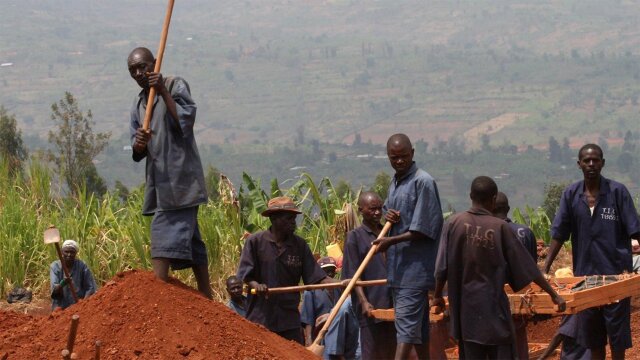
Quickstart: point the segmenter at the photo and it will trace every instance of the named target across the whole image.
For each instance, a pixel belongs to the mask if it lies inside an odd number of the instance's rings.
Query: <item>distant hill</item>
[[[267,176],[301,164],[283,161],[268,170],[264,157],[271,153],[284,159],[292,157],[286,150],[313,140],[326,145],[324,156],[334,151],[333,157],[359,155],[331,149],[329,144],[384,143],[391,133],[404,132],[434,148],[456,145],[467,151],[481,148],[483,142],[495,147],[546,150],[551,136],[575,149],[587,140],[619,147],[627,130],[639,139],[640,43],[639,2],[616,0],[530,1],[495,0],[477,1],[370,0],[300,1],[288,0],[193,0],[176,2],[162,73],[182,76],[189,82],[198,107],[197,138],[205,162],[230,170],[237,180],[242,170]],[[111,183],[119,177],[129,185],[139,183],[142,169],[132,164],[126,151],[129,111],[137,86],[126,72],[126,55],[137,45],[156,50],[167,3],[163,0],[126,1],[122,0],[0,0],[0,64],[11,64],[0,67],[1,103],[16,116],[29,145],[43,146],[50,127],[50,105],[71,90],[84,110],[92,109],[98,131],[113,131],[110,149],[99,160],[98,169]],[[365,173],[369,178],[383,165],[369,166],[365,172],[337,172],[335,165],[325,166],[358,185]],[[448,161],[445,177],[459,164]],[[275,143],[284,148],[283,152],[272,147]]]

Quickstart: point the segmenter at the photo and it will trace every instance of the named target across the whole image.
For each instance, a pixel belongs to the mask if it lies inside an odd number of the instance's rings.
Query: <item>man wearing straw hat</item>
[[[76,291],[78,298],[82,299],[88,297],[96,292],[97,286],[91,271],[87,265],[82,261],[75,258],[80,248],[75,240],[64,240],[61,250],[64,262],[69,271],[69,274]],[[64,309],[74,304],[75,302],[64,275],[63,268],[60,260],[56,260],[50,266],[50,281],[51,287],[52,309],[60,308]]]
[[[177,77],[163,78],[162,74],[153,72],[156,60],[149,49],[140,47],[133,50],[128,57],[127,62],[130,75],[142,89],[135,99],[131,110],[130,131],[134,161],[138,162],[146,158],[146,176],[144,202],[142,211],[144,215],[153,216],[151,224],[151,253],[153,269],[156,277],[164,281],[168,281],[169,267],[176,269],[192,268],[198,285],[198,290],[208,298],[212,298],[212,291],[209,281],[207,251],[200,235],[197,219],[198,206],[207,202],[203,170],[193,132],[196,114],[196,106],[191,97],[189,85],[184,79]],[[155,101],[149,131],[143,129],[142,124],[146,111],[147,99],[151,88],[155,88],[158,95]]]
[[[240,260],[237,276],[251,288],[256,290],[256,295],[249,293],[248,300],[247,319],[260,324],[284,338],[303,344],[300,315],[298,308],[300,293],[268,294],[268,288],[298,285],[301,279],[306,284],[338,282],[327,275],[316,262],[310,249],[305,240],[294,234],[296,227],[296,216],[301,213],[290,197],[275,197],[269,201],[267,209],[261,215],[269,218],[272,224],[267,230],[253,234],[245,241]]]

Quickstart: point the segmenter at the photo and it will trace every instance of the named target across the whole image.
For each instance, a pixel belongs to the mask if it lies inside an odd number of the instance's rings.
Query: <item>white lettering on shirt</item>
[[[618,221],[619,218],[614,208],[602,208],[601,218],[604,220],[607,220]]]
[[[287,266],[292,267],[299,267],[302,265],[301,261],[300,256],[292,255],[287,255],[286,264]]]
[[[475,226],[473,229],[471,224],[465,222],[466,235],[466,239],[468,244],[472,246],[485,248],[488,249],[495,249],[494,230],[493,229],[483,230],[481,226]]]

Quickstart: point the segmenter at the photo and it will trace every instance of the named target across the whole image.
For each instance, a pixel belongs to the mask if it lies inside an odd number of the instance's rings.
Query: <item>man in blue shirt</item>
[[[348,297],[341,306],[334,320],[330,325],[324,338],[324,349],[323,360],[360,360],[361,357],[359,339],[359,331],[358,318],[352,305],[351,297]]]
[[[303,293],[303,297],[300,316],[305,338],[305,346],[310,346],[313,341],[313,331],[317,320],[321,315],[330,313],[337,301],[340,297],[342,289],[320,289],[316,290],[308,290]],[[337,268],[336,261],[330,257],[323,257],[317,261],[320,266],[325,272],[328,277],[335,278]]]
[[[128,57],[127,62],[130,75],[143,90],[135,97],[130,116],[130,132],[132,144],[132,159],[137,162],[146,158],[146,174],[144,202],[142,211],[144,215],[153,216],[151,224],[151,253],[153,270],[157,278],[167,282],[170,265],[175,269],[192,268],[198,285],[198,290],[208,298],[213,298],[209,278],[207,252],[199,231],[197,219],[198,206],[207,202],[203,171],[193,131],[196,114],[196,106],[191,97],[189,86],[184,79],[177,77],[163,78],[162,74],[154,72],[155,60],[151,51],[146,48],[139,47],[133,50]],[[149,130],[143,129],[143,121],[146,111],[147,101],[151,87],[157,91]]]
[[[247,319],[260,324],[284,338],[303,344],[300,315],[298,308],[300,297],[299,293],[269,294],[268,289],[275,287],[296,286],[302,280],[304,284],[332,283],[337,281],[328,277],[316,262],[306,241],[295,234],[296,224],[296,216],[301,213],[289,197],[277,197],[269,200],[267,209],[261,215],[270,218],[271,225],[269,229],[254,234],[245,240],[240,259],[237,276],[252,289],[256,289],[256,295],[248,294],[248,302]]]
[[[509,202],[505,193],[497,192],[495,208],[493,211],[493,215],[507,222],[516,235],[518,239],[523,245],[536,263],[538,258],[537,249],[537,243],[536,238],[531,229],[525,225],[512,222],[508,215],[510,208]],[[528,319],[528,315],[519,315],[515,314],[513,318],[516,339],[515,344],[519,358],[524,359],[528,358],[528,345],[527,332],[526,328]]]
[[[243,282],[234,275],[227,277],[226,284],[226,290],[230,296],[230,300],[228,301],[227,306],[232,310],[241,316],[246,318],[247,304],[247,298],[243,294]]]
[[[407,359],[413,348],[420,359],[429,359],[429,338],[428,291],[435,287],[434,271],[440,233],[443,222],[443,218],[438,190],[434,179],[425,171],[417,168],[413,160],[414,152],[410,139],[404,134],[394,134],[387,141],[387,154],[391,165],[395,171],[384,207],[386,220],[394,223],[388,236],[375,241],[379,252],[387,252],[387,278],[393,294],[397,340],[395,359]]]
[[[76,257],[79,247],[76,241],[72,240],[65,240],[61,249],[64,261],[79,299],[87,298],[96,292],[97,286],[93,276],[88,266]],[[55,260],[50,267],[50,277],[52,305],[52,310],[59,308],[65,309],[75,303],[68,283],[66,283],[64,272],[60,260]]]
[[[563,191],[559,208],[552,225],[551,232],[552,241],[544,270],[548,272],[563,243],[571,237],[574,274],[578,276],[593,275],[612,275],[632,271],[632,256],[631,241],[640,239],[640,222],[631,196],[624,185],[601,176],[601,171],[605,163],[602,149],[596,144],[586,144],[579,150],[577,164],[583,174],[583,180],[570,185]],[[577,314],[577,342],[590,349],[594,359],[605,359],[605,349],[608,336],[612,359],[624,359],[626,349],[631,348],[630,315],[630,297],[616,303],[586,310]]]
[[[376,309],[387,309],[393,306],[391,290],[388,286],[361,287],[355,287],[351,297],[359,321],[362,356],[363,360],[376,359],[390,359],[394,356],[396,345],[396,333],[394,323],[375,319],[371,317],[371,310]],[[358,200],[358,210],[362,216],[362,225],[348,233],[344,248],[342,279],[352,278],[371,248],[372,244],[382,229],[381,221],[383,202],[375,192],[362,192]],[[368,280],[387,279],[387,273],[383,253],[376,253],[372,258],[360,276],[360,280]]]

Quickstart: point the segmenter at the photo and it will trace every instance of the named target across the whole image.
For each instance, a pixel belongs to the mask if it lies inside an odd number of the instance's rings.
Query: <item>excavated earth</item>
[[[152,273],[141,271],[131,271],[119,274],[106,284],[93,296],[65,310],[42,316],[42,311],[29,311],[30,315],[14,311],[0,310],[0,359],[61,359],[60,353],[66,346],[72,314],[79,314],[80,320],[74,351],[80,359],[93,359],[96,340],[102,341],[101,359],[228,359],[232,360],[267,359],[318,359],[307,350],[295,343],[287,341],[261,327],[242,318],[220,303],[206,299],[197,292],[176,280],[167,284],[155,279]],[[548,343],[556,332],[560,317],[538,317],[528,325],[529,343]],[[640,339],[640,297],[633,297],[632,302],[631,326],[633,339]],[[640,360],[640,352],[630,349],[627,353],[627,359]]]
[[[176,280],[167,284],[155,279],[151,272],[129,271],[116,276],[91,297],[62,311],[58,310],[46,316],[32,316],[9,311],[0,311],[0,359],[59,359],[61,352],[66,346],[72,315],[77,314],[80,318],[74,350],[78,359],[94,359],[96,341],[102,342],[100,359],[222,359],[238,360],[257,359],[317,359],[313,354],[298,344],[286,340],[239,316],[220,303],[206,299],[197,292]]]

